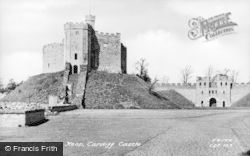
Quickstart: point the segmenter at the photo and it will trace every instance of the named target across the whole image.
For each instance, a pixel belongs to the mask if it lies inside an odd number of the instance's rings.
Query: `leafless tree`
[[[207,70],[207,73],[206,74],[209,79],[209,80],[213,77],[214,71],[213,67],[210,65]]]
[[[4,86],[1,79],[0,80],[0,93],[3,93],[5,91]]]
[[[151,80],[148,74],[148,69],[147,71],[148,64],[144,58],[142,58],[138,61],[137,61],[135,65],[136,65],[136,69],[138,73],[137,76],[144,80],[144,81],[148,82],[152,81]]]
[[[232,79],[233,83],[237,83],[238,75],[239,75],[239,71],[233,70],[231,70],[230,75]]]
[[[171,79],[167,76],[163,76],[161,80],[161,83],[165,84],[169,83],[169,79]]]
[[[229,74],[231,70],[229,68],[225,68],[222,74],[226,75],[230,75]]]
[[[192,66],[188,65],[183,69],[181,71],[182,80],[183,84],[187,84],[191,81],[190,80],[192,77],[193,72],[191,67]]]
[[[233,69],[226,68],[222,71],[218,71],[219,74],[227,75],[227,76],[231,77],[231,78],[234,84],[235,82],[236,84],[238,77],[239,73],[240,72]]]
[[[151,83],[149,87],[149,92],[151,92],[155,89],[156,85],[159,80],[156,78],[154,78],[154,79]]]

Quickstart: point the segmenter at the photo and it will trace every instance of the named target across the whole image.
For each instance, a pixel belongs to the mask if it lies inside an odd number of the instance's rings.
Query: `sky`
[[[63,25],[67,22],[80,22],[85,20],[85,15],[90,13],[96,15],[96,22],[95,27],[97,31],[113,33],[117,32],[121,33],[121,39],[127,48],[128,73],[135,73],[135,63],[141,58],[145,58],[148,63],[148,70],[149,74],[152,78],[156,77],[161,80],[165,77],[169,77],[169,82],[181,82],[181,70],[189,64],[192,68],[193,74],[192,81],[195,82],[196,76],[204,76],[209,66],[213,67],[215,71],[219,71],[225,68],[233,69],[239,72],[238,82],[250,82],[250,11],[250,0],[145,0],[0,0],[0,78],[5,84],[12,78],[18,82],[26,79],[31,76],[42,73],[42,46],[49,43],[56,42],[61,42],[64,37]],[[235,33],[219,37],[216,39],[209,41],[202,39],[190,40],[187,35],[189,30],[188,23],[190,19],[198,17],[209,18],[226,12],[231,12],[230,19],[238,24],[235,28]]]

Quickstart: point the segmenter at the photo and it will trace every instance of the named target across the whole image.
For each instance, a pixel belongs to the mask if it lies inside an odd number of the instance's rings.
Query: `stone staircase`
[[[72,102],[72,103],[76,105],[80,108],[82,108],[83,107],[84,109],[84,97],[85,91],[86,81],[87,75],[87,71],[81,71],[78,76],[78,80],[76,85],[75,96]]]

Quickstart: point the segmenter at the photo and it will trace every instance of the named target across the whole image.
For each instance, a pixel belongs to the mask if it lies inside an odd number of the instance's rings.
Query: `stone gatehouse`
[[[171,90],[171,89],[176,91],[195,104],[196,107],[229,107],[247,95],[250,91],[250,83],[237,83],[233,82],[231,77],[226,75],[218,74],[218,75],[208,78],[210,77],[197,77],[196,82],[194,83],[185,84],[179,83],[161,83],[157,84],[156,90],[161,91],[167,90]]]
[[[219,74],[215,76],[211,78],[212,77],[197,77],[196,86],[196,105],[202,107],[230,107],[232,102],[232,93],[233,83],[232,79],[229,76],[225,75]]]

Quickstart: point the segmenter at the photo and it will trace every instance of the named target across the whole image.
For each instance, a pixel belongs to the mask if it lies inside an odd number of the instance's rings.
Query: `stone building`
[[[212,78],[206,77],[197,77],[196,86],[196,106],[205,107],[230,107],[232,102],[232,93],[233,83],[232,79],[229,76],[225,75],[219,74]]]
[[[64,68],[64,60],[63,49],[64,47],[62,43],[50,43],[52,44],[45,45],[43,48],[43,72],[46,73],[54,72],[63,70]]]
[[[181,83],[158,83],[155,89],[158,91],[174,90],[182,95],[189,100],[194,103],[196,107],[230,107],[246,96],[250,93],[250,82],[246,83],[236,83],[232,81],[231,77],[224,75],[218,74],[212,78],[204,77],[197,77],[196,83],[183,84]]]
[[[81,70],[85,70],[87,67],[87,71],[93,70],[106,71],[112,73],[127,73],[126,65],[127,67],[127,51],[125,46],[121,42],[121,37],[120,33],[112,34],[100,32],[95,31],[94,27],[95,25],[95,16],[91,15],[86,15],[85,22],[78,23],[74,23],[70,22],[65,24],[64,27],[65,38],[63,39],[62,43],[56,43],[45,45],[43,48],[43,72],[47,73],[60,71],[64,69],[67,62],[70,66],[70,72],[72,73],[79,74]]]

